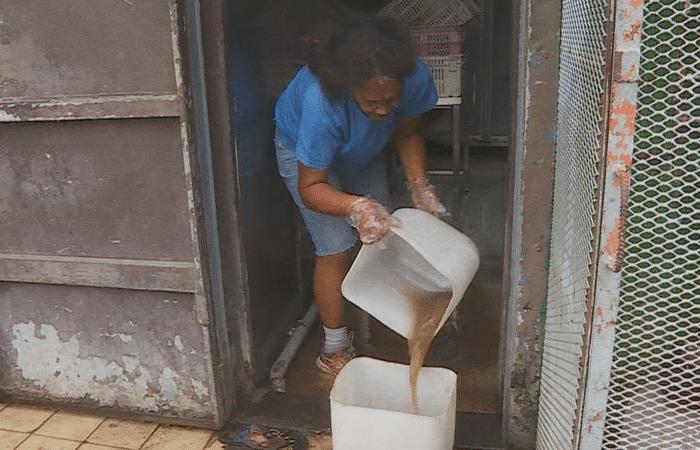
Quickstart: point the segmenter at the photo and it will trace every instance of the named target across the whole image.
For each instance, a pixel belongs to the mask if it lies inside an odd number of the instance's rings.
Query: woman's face
[[[362,86],[352,90],[352,94],[358,105],[364,114],[375,120],[382,120],[386,119],[394,108],[398,106],[402,90],[402,81],[385,76],[380,76],[369,81]]]

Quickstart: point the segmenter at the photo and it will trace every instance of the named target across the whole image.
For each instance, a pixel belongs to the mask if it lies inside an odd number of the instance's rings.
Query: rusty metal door
[[[67,0],[59,2],[40,0],[28,2],[3,1],[0,5],[0,287],[0,350],[5,356],[0,363],[0,391],[11,397],[40,398],[188,418],[212,425],[220,419],[208,335],[209,316],[200,264],[200,247],[182,73],[176,2],[165,0]],[[55,354],[55,362],[38,367],[32,363],[35,351]]]

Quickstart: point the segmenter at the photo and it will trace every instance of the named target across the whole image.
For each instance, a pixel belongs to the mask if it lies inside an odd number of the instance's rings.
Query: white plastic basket
[[[461,96],[461,83],[462,67],[464,59],[462,55],[457,56],[423,57],[430,70],[434,79],[437,89],[439,97],[457,97]]]
[[[446,26],[463,25],[473,18],[479,11],[472,0],[395,0],[380,11],[380,15],[392,17],[408,25],[415,26]]]

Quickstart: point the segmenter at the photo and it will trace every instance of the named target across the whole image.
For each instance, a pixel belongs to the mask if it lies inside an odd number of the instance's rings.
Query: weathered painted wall
[[[34,2],[11,2],[0,11],[0,66],[7,69],[0,76],[0,306],[0,396],[31,402],[60,402],[81,407],[106,407],[105,414],[145,413],[169,421],[216,425],[221,423],[221,404],[214,381],[216,353],[211,351],[211,314],[203,276],[199,183],[193,165],[196,150],[191,144],[185,78],[181,59],[180,24],[175,0],[141,2],[98,0],[92,2],[38,0]]]
[[[196,322],[192,295],[179,293],[158,293],[133,290],[17,283],[1,283],[0,288],[0,350],[3,356],[0,360],[0,393],[11,398],[35,401],[56,401],[84,406],[111,407],[141,413],[153,413],[198,419],[213,419],[215,414],[213,383],[209,373],[209,355],[203,328]]]

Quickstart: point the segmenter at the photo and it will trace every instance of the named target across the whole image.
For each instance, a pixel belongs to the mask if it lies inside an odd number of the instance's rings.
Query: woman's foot
[[[338,348],[335,352],[329,353],[322,351],[316,359],[316,366],[323,372],[331,375],[336,376],[349,361],[356,357],[356,353],[352,344],[353,334],[354,333],[350,332],[346,342],[342,347]]]

